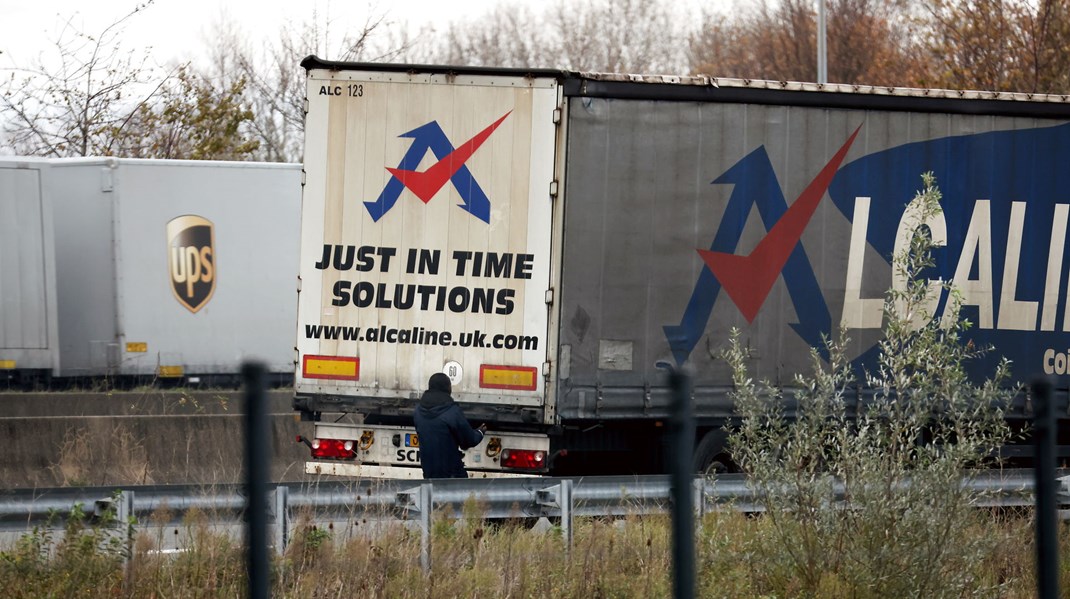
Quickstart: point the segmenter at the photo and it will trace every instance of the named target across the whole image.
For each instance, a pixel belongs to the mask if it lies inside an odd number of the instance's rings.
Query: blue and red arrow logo
[[[373,220],[377,221],[395,205],[403,190],[407,189],[425,203],[429,202],[449,180],[464,201],[459,207],[486,223],[490,222],[490,201],[465,164],[480,147],[511,113],[509,111],[460,146],[455,149],[436,120],[398,136],[412,138],[413,142],[396,168],[386,168],[392,177],[375,201],[364,203]],[[428,151],[432,152],[438,160],[435,164],[421,172],[415,170]]]
[[[1031,128],[1007,129],[919,140],[877,150],[848,162],[844,159],[859,131],[850,136],[789,208],[764,146],[754,149],[711,183],[733,185],[710,248],[697,250],[704,263],[679,323],[663,327],[674,358],[680,365],[689,360],[708,328],[721,288],[749,323],[755,320],[781,277],[799,322],[789,326],[810,347],[823,348],[822,335],[831,333],[830,309],[800,239],[826,193],[850,226],[851,247],[844,247],[844,237],[830,238],[821,255],[826,258],[860,250],[878,257],[864,272],[846,273],[843,287],[830,279],[826,292],[842,295],[844,304],[868,302],[871,314],[881,308],[880,277],[887,277],[909,203],[918,190],[921,173],[933,172],[943,196],[941,213],[934,217],[943,238],[924,277],[948,282],[958,293],[943,291],[932,306],[932,318],[961,317],[976,323],[966,337],[978,347],[998,348],[966,365],[970,374],[988,376],[1004,357],[1028,369],[1061,375],[1070,372],[1067,338],[1070,325],[1070,282],[1065,275],[1070,258],[1070,244],[1066,243],[1070,208],[1065,191],[1070,187],[1070,122]],[[845,329],[864,331],[852,362],[858,367],[875,368],[877,344],[871,344],[882,323],[871,319],[867,323],[840,321]],[[746,221],[755,208],[767,232],[748,256],[737,255]],[[854,236],[864,235],[865,247],[855,247]],[[871,283],[864,299],[860,287],[862,280]],[[882,135],[872,143],[880,148]]]
[[[722,287],[748,322],[753,321],[779,276],[783,275],[796,312],[810,315],[804,321],[790,325],[812,347],[823,347],[822,336],[831,332],[831,318],[809,260],[799,240],[859,131],[859,126],[789,208],[786,202],[764,147],[760,147],[742,159],[712,183],[735,185],[719,228],[709,250],[697,249],[707,268],[701,272],[680,324],[663,327],[677,364],[685,362],[705,330],[719,291]],[[755,204],[768,232],[748,256],[735,255],[747,215]]]

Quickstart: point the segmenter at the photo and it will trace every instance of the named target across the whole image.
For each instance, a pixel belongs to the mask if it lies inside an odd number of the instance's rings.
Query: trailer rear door
[[[297,338],[296,392],[384,399],[418,397],[432,373],[445,372],[453,378],[455,399],[467,402],[541,407],[545,390],[544,365],[547,359],[547,292],[550,287],[551,205],[558,84],[554,78],[319,69],[309,71],[300,267],[301,285]]]

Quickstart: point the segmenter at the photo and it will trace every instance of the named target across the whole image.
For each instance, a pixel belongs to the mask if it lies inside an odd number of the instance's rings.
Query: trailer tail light
[[[501,463],[502,467],[509,468],[528,469],[535,470],[545,468],[545,452],[541,450],[507,449],[503,449],[501,453]]]
[[[322,459],[353,460],[356,456],[356,452],[353,449],[355,443],[351,440],[327,439],[314,439],[311,443],[311,453],[313,458]]]
[[[311,355],[304,355],[302,362],[302,374],[304,378],[313,379],[359,380],[360,362],[359,357],[346,357]]]
[[[537,387],[537,378],[538,370],[533,367],[490,365],[480,365],[479,384],[481,388],[535,391]]]

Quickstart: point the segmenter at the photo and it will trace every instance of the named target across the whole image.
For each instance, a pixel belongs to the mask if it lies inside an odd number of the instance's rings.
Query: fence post
[[[536,503],[543,508],[555,508],[559,510],[563,536],[565,540],[566,551],[570,551],[572,544],[572,498],[574,481],[570,479],[561,479],[559,484],[536,491]]]
[[[573,540],[573,480],[571,479],[563,479],[560,485],[560,495],[559,499],[561,514],[560,518],[563,536],[565,539],[567,551],[571,551]]]
[[[696,476],[692,481],[695,514],[699,521],[700,526],[701,525],[701,521],[705,514],[705,481],[706,477],[702,476]]]
[[[134,491],[126,490],[119,492],[116,516],[123,537],[123,565],[124,573],[128,575],[128,570],[131,560],[132,555],[133,527],[132,519],[134,515],[133,503],[134,499]]]
[[[289,532],[288,501],[288,487],[281,484],[274,489],[274,508],[273,537],[276,554],[281,556],[285,551],[288,544]]]
[[[417,487],[397,492],[395,496],[395,506],[404,512],[406,521],[408,513],[414,511],[418,513],[421,532],[421,547],[420,564],[424,573],[429,575],[431,566],[431,545],[430,541],[431,525],[431,514],[433,507],[433,489],[431,483],[426,482]]]
[[[693,530],[694,514],[693,509],[693,459],[695,428],[691,402],[691,377],[679,369],[673,369],[670,374],[670,384],[673,396],[670,423],[670,440],[672,445],[670,471],[672,510],[673,584],[674,596],[678,599],[693,599],[695,590],[695,558]]]
[[[1034,395],[1035,419],[1034,428],[1035,460],[1037,575],[1038,599],[1055,599],[1059,596],[1058,585],[1058,522],[1056,516],[1056,490],[1055,475],[1053,403],[1051,382],[1047,378],[1039,377],[1031,382]]]
[[[431,545],[430,541],[431,527],[431,515],[433,503],[433,498],[432,485],[429,483],[423,483],[419,489],[419,495],[418,508],[420,513],[421,533],[421,566],[425,574],[430,574],[431,568]]]
[[[241,367],[245,391],[244,419],[245,437],[245,467],[247,522],[246,548],[249,583],[249,596],[253,599],[267,599],[270,593],[269,560],[267,545],[267,482],[270,451],[264,382],[265,369],[261,364],[246,363]]]

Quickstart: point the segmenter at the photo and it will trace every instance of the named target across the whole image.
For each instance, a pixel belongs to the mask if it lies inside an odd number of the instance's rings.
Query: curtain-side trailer
[[[1068,454],[1066,380],[1070,360],[1070,303],[1066,236],[1070,202],[1070,102],[1056,97],[691,78],[571,73],[562,71],[336,63],[309,57],[301,244],[294,409],[317,424],[308,472],[391,477],[420,476],[412,413],[431,373],[446,372],[470,421],[491,428],[483,444],[466,452],[466,465],[473,474],[647,472],[662,466],[670,398],[665,366],[688,366],[694,374],[693,404],[699,428],[694,463],[699,470],[726,465],[723,425],[733,422],[730,371],[720,356],[734,327],[749,350],[755,376],[789,387],[795,373],[809,371],[810,348],[843,328],[850,337],[850,354],[859,368],[873,363],[897,236],[912,233],[905,214],[925,172],[933,172],[943,193],[942,214],[925,223],[938,245],[933,276],[959,289],[972,341],[996,349],[971,366],[981,375],[1006,355],[1020,380],[1041,372],[1057,377],[1060,456]],[[933,318],[944,318],[949,294],[934,287]],[[1029,419],[1029,403],[1019,397],[1009,417]]]

